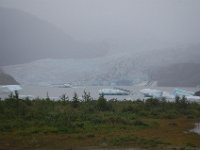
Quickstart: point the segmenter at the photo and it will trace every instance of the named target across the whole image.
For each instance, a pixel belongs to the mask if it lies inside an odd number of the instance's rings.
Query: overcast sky
[[[157,42],[181,44],[184,43],[200,43],[200,0],[0,0],[0,6],[19,9],[33,14],[52,23],[66,32],[76,39],[84,41],[102,41],[115,42],[119,41],[125,45],[130,45],[133,43],[151,43],[151,41]]]

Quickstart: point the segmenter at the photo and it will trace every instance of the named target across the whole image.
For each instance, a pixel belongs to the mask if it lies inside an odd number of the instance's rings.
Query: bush
[[[108,103],[106,99],[105,99],[103,94],[101,94],[98,99],[97,102],[96,108],[100,111],[108,111],[112,109],[112,107],[111,103]]]

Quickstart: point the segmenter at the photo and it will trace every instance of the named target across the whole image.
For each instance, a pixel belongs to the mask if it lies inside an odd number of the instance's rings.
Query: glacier
[[[24,64],[13,65],[9,66],[4,66],[3,69],[6,72],[15,77],[15,78],[20,84],[29,85],[46,85],[58,83],[71,83],[74,85],[114,85],[119,84],[124,81],[124,83],[129,82],[130,85],[136,83],[146,80],[148,78],[147,74],[142,71],[136,64],[134,59],[130,56],[126,55],[117,54],[110,56],[96,58],[86,59],[44,59]]]

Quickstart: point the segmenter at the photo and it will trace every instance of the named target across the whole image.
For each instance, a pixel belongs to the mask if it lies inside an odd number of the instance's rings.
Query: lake
[[[195,133],[200,134],[200,123],[195,123],[195,128],[194,128],[191,130],[190,131]]]
[[[44,86],[26,85],[22,85],[22,87],[23,89],[19,91],[19,93],[21,96],[22,97],[31,96],[35,97],[46,98],[48,92],[48,96],[53,99],[58,99],[64,94],[70,98],[70,100],[73,96],[75,92],[77,93],[80,98],[82,97],[84,90],[91,93],[89,94],[95,99],[99,97],[99,91],[100,89],[109,88],[113,88],[110,86],[77,86],[70,88],[62,88],[50,86]],[[131,94],[129,95],[120,95],[104,96],[108,99],[115,99],[122,100],[126,99],[129,100],[138,99],[142,99],[145,97],[140,92],[141,89],[148,88],[156,89],[172,93],[175,88],[173,87],[157,87],[159,86],[148,87],[141,85],[136,85],[134,86],[117,86],[117,88],[121,88],[126,89],[131,91]],[[195,91],[199,90],[197,88],[189,87],[178,87],[180,88],[191,91]],[[8,95],[9,93],[4,94],[0,94],[0,95],[2,98]]]

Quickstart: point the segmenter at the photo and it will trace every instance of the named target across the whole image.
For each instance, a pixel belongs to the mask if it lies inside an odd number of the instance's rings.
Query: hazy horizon
[[[47,0],[1,0],[0,5],[2,7],[13,8],[27,12],[51,23],[71,36],[76,40],[84,42],[105,42],[110,44],[113,49],[117,49],[114,51],[133,51],[143,49],[147,50],[151,48],[161,48],[181,46],[182,45],[195,44],[200,42],[200,22],[199,18],[200,12],[199,5],[200,7],[200,1],[196,0],[188,1],[190,0],[152,0],[148,1],[144,0],[90,0],[61,0],[57,1]]]

